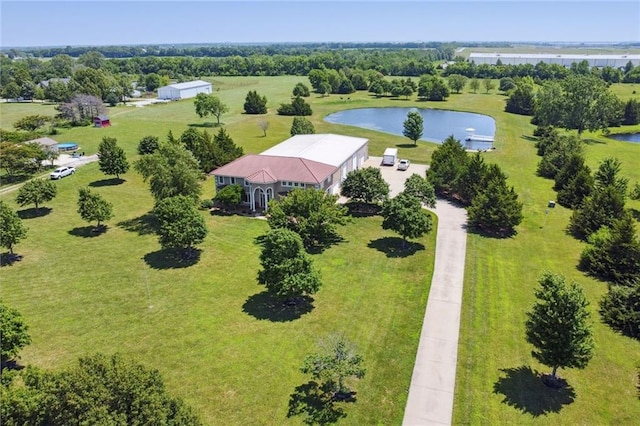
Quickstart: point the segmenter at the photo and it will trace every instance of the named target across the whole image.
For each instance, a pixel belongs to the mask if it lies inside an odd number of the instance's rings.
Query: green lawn
[[[369,242],[393,235],[380,229],[380,218],[356,219],[344,229],[345,241],[314,257],[326,284],[315,297],[314,310],[293,321],[259,320],[265,313],[262,289],[255,281],[259,252],[252,240],[268,228],[262,220],[207,215],[210,231],[198,263],[188,268],[165,268],[155,236],[147,233],[140,218],[152,208],[152,199],[136,172],[127,172],[125,184],[94,188],[115,204],[115,216],[106,235],[82,238],[85,225],[76,212],[77,187],[103,179],[95,163],[59,183],[60,191],[48,216],[27,220],[30,236],[16,248],[25,260],[0,269],[3,300],[19,309],[29,320],[34,341],[22,354],[23,362],[51,368],[70,364],[77,357],[97,350],[129,354],[162,372],[171,390],[195,406],[208,424],[281,424],[286,421],[287,401],[294,388],[308,381],[297,369],[318,338],[332,332],[343,331],[361,348],[367,362],[367,376],[357,384],[358,402],[347,406],[346,424],[400,424],[402,416],[431,275],[434,234],[420,241],[426,248],[407,258],[389,258]],[[523,201],[525,220],[514,237],[502,241],[469,234],[454,418],[455,424],[631,424],[640,414],[635,386],[635,365],[640,362],[639,342],[618,335],[600,323],[596,307],[607,285],[582,276],[575,267],[583,245],[564,233],[571,212],[559,206],[545,215],[547,201],[555,198],[552,182],[535,176],[537,161],[529,118],[504,113],[504,95],[476,93],[465,91],[443,103],[374,98],[365,93],[352,94],[349,101],[334,96],[308,98],[315,114],[311,117],[317,132],[330,132],[370,138],[370,155],[381,155],[385,147],[399,145],[399,155],[417,163],[427,163],[436,145],[424,142],[409,148],[407,138],[322,122],[324,115],[341,109],[380,106],[414,106],[482,112],[497,120],[496,150],[485,154],[487,161],[499,163]],[[530,371],[547,371],[533,360],[524,337],[524,317],[534,300],[533,291],[539,274],[547,268],[582,283],[591,302],[597,348],[594,358],[585,370],[560,371],[573,387],[575,395],[548,393]],[[217,77],[212,80],[219,96],[232,110],[222,118],[231,137],[249,153],[259,152],[287,138],[292,118],[276,116],[278,104],[289,101],[292,88],[306,77]],[[88,155],[95,152],[102,136],[115,136],[133,160],[138,140],[147,134],[164,138],[170,129],[176,137],[190,124],[201,125],[216,119],[197,117],[191,100],[140,108],[118,106],[110,110],[112,128],[63,129],[57,140],[77,140]],[[593,169],[604,156],[617,156],[623,163],[623,174],[633,182],[640,181],[640,144],[619,142],[596,135],[585,135],[587,161]],[[269,113],[266,117],[240,114],[248,90],[267,96]],[[28,110],[24,105],[0,104],[0,121],[4,129]],[[632,86],[613,85],[613,90],[625,100],[632,96]],[[257,122],[266,118],[271,123],[265,138]],[[211,196],[214,184],[207,180],[204,195]],[[640,201],[629,205],[640,212]]]
[[[314,257],[325,284],[315,298],[312,309],[296,318],[273,303],[256,281],[259,250],[254,239],[268,230],[265,220],[204,214],[210,229],[198,263],[182,268],[167,262],[144,219],[154,202],[137,172],[130,171],[121,185],[100,185],[104,178],[95,163],[79,168],[76,174],[58,182],[59,196],[45,206],[51,209],[47,215],[25,220],[30,236],[15,248],[25,259],[0,269],[3,301],[21,311],[30,325],[33,343],[22,352],[22,363],[49,368],[63,367],[94,351],[121,352],[161,371],[171,391],[195,407],[207,424],[300,424],[300,418],[287,419],[288,400],[297,387],[310,380],[298,371],[305,356],[314,350],[318,339],[333,333],[345,333],[358,347],[365,359],[367,376],[356,384],[358,403],[345,405],[346,424],[396,424],[401,422],[432,274],[435,233],[419,240],[422,249],[407,257],[396,257],[384,247],[400,243],[393,233],[381,230],[381,218],[356,218],[343,229],[344,241]],[[63,130],[59,140],[78,140],[89,155],[95,151],[102,135],[115,136],[133,160],[137,141],[147,133],[165,137],[170,128],[177,137],[190,123],[198,124],[211,119],[198,119],[189,100],[145,108],[119,107],[111,110],[113,127],[105,129],[88,128]],[[237,113],[222,117],[232,138],[249,152],[256,152],[287,138],[291,118],[270,116],[271,125],[266,139],[257,125],[243,124]],[[77,189],[94,182],[93,188],[114,204],[114,215],[105,234],[93,237],[76,212]],[[248,86],[239,79],[230,79],[219,91],[232,106],[228,90],[243,98]],[[300,78],[285,78],[261,83],[283,89],[282,102],[288,99],[287,92]],[[202,182],[208,197],[213,194],[213,181]],[[14,193],[1,196],[13,204]],[[9,112],[14,105],[2,105]]]

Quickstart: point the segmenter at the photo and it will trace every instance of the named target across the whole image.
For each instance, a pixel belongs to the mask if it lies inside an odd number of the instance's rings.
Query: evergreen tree
[[[610,186],[620,193],[624,200],[627,194],[628,180],[625,178],[620,178],[619,174],[621,170],[621,162],[616,158],[608,157],[603,160],[594,174],[595,188],[596,190],[600,190],[606,187]]]
[[[483,157],[478,153],[476,153],[469,158],[454,185],[455,191],[459,196],[463,203],[470,205],[478,194],[484,189],[487,179],[488,167],[485,163]]]
[[[625,105],[624,116],[622,124],[627,125],[635,125],[640,123],[640,102],[636,99],[632,98],[627,101]]]
[[[555,176],[554,190],[559,191],[566,187],[572,179],[576,177],[578,173],[586,167],[583,155],[580,153],[573,152],[558,170]]]
[[[300,134],[315,134],[315,129],[313,123],[307,119],[303,117],[294,117],[290,131],[290,135],[293,136]]]
[[[578,171],[576,175],[572,177],[564,188],[559,191],[557,197],[558,203],[566,207],[574,209],[581,207],[585,199],[593,193],[594,180],[591,175],[589,167],[585,165],[583,168]]]
[[[611,228],[602,227],[588,238],[589,245],[583,250],[580,261],[580,266],[589,273],[597,277],[619,284],[633,284],[640,276],[640,240],[636,233],[635,220],[627,210],[620,219],[615,220]]]
[[[140,141],[138,147],[138,153],[141,155],[152,154],[158,149],[159,145],[159,138],[155,136],[144,136]]]
[[[436,149],[432,155],[430,166],[426,173],[426,177],[433,186],[437,193],[441,194],[450,192],[455,189],[455,184],[459,179],[467,163],[468,157],[465,149],[460,142],[451,135],[440,145]]]
[[[570,160],[573,155],[583,156],[583,143],[576,135],[566,136],[553,137],[549,143],[544,146],[542,158],[538,165],[537,172],[539,176],[554,179],[558,173]]]
[[[534,111],[535,97],[533,87],[533,81],[529,81],[528,79],[522,79],[516,83],[516,88],[512,91],[507,100],[505,108],[506,112],[522,115],[532,115]]]
[[[593,355],[594,343],[589,320],[588,303],[582,289],[573,281],[569,286],[565,282],[564,277],[546,271],[538,280],[540,287],[535,291],[535,295],[538,300],[527,314],[526,329],[526,340],[536,348],[531,354],[540,362],[552,368],[552,380],[557,380],[557,368],[585,368]]]
[[[235,144],[233,140],[223,127],[218,132],[214,137],[215,151],[215,166],[219,167],[228,163],[244,155],[243,148]]]
[[[297,83],[292,92],[294,97],[299,97],[297,96],[304,97],[309,97],[310,95],[310,91],[308,87],[303,83],[299,82],[300,83]]]
[[[621,217],[623,213],[625,202],[623,197],[613,186],[608,186],[604,188],[597,190],[590,196],[585,198],[581,206],[574,211],[570,219],[568,228],[571,234],[580,239],[585,240],[593,233],[603,226],[611,226],[616,219]]]
[[[603,321],[611,327],[632,338],[640,339],[640,280],[637,280],[635,284],[631,286],[622,286],[614,285],[609,287],[609,291],[603,298],[600,303],[600,312]]]
[[[102,172],[108,175],[115,175],[119,180],[119,175],[127,172],[130,166],[126,158],[126,155],[123,148],[119,147],[115,138],[107,137],[103,137],[102,141],[99,145],[98,151],[99,163],[99,167]]]
[[[198,161],[200,171],[207,173],[220,166],[223,165],[218,158],[220,151],[212,136],[205,130],[201,132],[195,128],[190,128],[185,130],[180,137],[180,141],[188,151],[189,150]],[[224,128],[220,127],[220,131],[224,131]]]
[[[502,234],[510,234],[514,232],[514,228],[521,223],[523,218],[522,211],[522,203],[518,201],[518,196],[513,187],[509,188],[506,182],[506,177],[497,175],[488,179],[487,184],[483,191],[476,195],[472,203],[468,209],[468,221],[469,225],[491,232]]]
[[[311,257],[305,252],[301,237],[296,233],[286,228],[273,229],[262,238],[262,251],[260,257],[261,268],[258,273],[258,282],[266,286],[268,290],[292,303],[301,296],[317,293],[321,285],[320,275],[314,267]]]
[[[244,109],[246,114],[267,114],[267,100],[266,96],[261,96],[255,91],[249,91],[246,97],[244,105]]]

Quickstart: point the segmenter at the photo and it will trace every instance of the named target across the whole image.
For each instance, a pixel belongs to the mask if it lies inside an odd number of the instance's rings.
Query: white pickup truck
[[[50,179],[60,179],[66,176],[67,176],[71,175],[75,173],[75,167],[69,166],[64,166],[58,168],[52,172],[50,174]]]

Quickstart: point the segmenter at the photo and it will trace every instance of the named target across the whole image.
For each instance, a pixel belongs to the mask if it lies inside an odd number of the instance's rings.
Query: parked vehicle
[[[68,166],[64,166],[58,168],[52,172],[50,174],[50,178],[55,180],[56,179],[60,179],[66,176],[67,176],[71,175],[75,173],[75,167]]]
[[[382,161],[382,165],[391,165],[391,166],[395,165],[395,163],[397,159],[397,152],[398,152],[397,148],[386,148],[384,152]]]
[[[397,169],[400,170],[404,171],[408,169],[410,165],[410,161],[407,159],[401,159],[398,163]]]

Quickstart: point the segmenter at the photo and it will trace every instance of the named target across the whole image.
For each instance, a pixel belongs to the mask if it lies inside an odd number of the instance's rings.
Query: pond
[[[492,147],[492,142],[477,140],[466,141],[469,128],[474,128],[473,135],[481,135],[493,139],[496,129],[495,120],[491,117],[485,115],[465,112],[417,108],[399,107],[387,107],[383,108],[367,108],[347,110],[333,113],[325,117],[325,121],[336,124],[350,125],[363,128],[403,136],[403,125],[409,111],[418,111],[423,118],[424,124],[423,136],[421,140],[438,143],[442,143],[443,140],[452,135],[457,139],[468,149],[486,150]]]
[[[609,136],[610,138],[621,141],[625,141],[637,143],[640,143],[640,133],[633,133],[631,134],[614,134]]]

